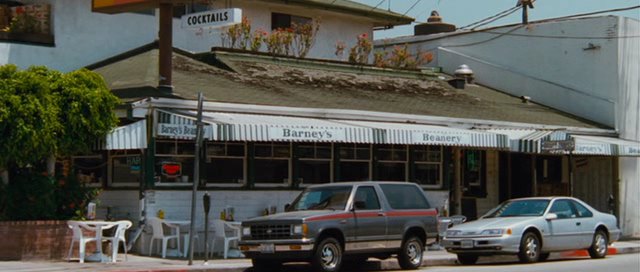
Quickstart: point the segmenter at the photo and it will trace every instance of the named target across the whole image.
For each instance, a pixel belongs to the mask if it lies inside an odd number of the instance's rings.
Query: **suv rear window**
[[[391,207],[391,208],[400,210],[405,209],[429,209],[430,206],[421,188],[408,184],[381,184],[380,186]]]

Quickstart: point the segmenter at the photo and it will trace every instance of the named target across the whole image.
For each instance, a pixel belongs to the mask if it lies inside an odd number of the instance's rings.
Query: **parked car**
[[[255,270],[275,271],[284,262],[310,262],[314,271],[338,271],[345,260],[352,264],[364,263],[370,256],[383,259],[396,255],[402,269],[417,269],[422,263],[425,242],[437,238],[437,212],[430,205],[422,188],[413,183],[401,182],[350,182],[318,185],[306,188],[289,207],[287,212],[255,218],[242,222],[242,238],[239,244],[241,250],[252,262]]]
[[[479,256],[503,254],[517,254],[521,262],[528,263],[546,260],[551,252],[580,249],[588,249],[589,255],[593,258],[604,258],[608,250],[608,245],[619,238],[620,233],[615,216],[597,211],[579,199],[568,197],[535,197],[509,200],[499,205],[477,220],[455,226],[447,231],[442,244],[448,252],[456,253],[459,262],[463,264],[475,264]]]

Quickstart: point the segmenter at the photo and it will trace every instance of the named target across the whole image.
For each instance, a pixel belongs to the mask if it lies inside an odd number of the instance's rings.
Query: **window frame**
[[[115,152],[110,152],[109,156],[108,171],[108,187],[140,187],[140,181],[144,179],[143,173],[144,167],[144,155],[142,151],[137,149],[135,150],[119,150]],[[119,182],[117,183],[113,181],[114,177],[114,159],[119,158],[134,157],[136,156],[140,157],[140,171],[139,178],[138,182]]]
[[[207,187],[240,187],[246,185],[247,181],[247,142],[225,141],[209,141],[204,143],[205,149],[205,164],[209,163],[213,159],[225,159],[242,160],[242,179],[235,182],[215,183],[209,183],[208,176],[205,185]],[[209,152],[209,145],[213,145],[215,144],[223,144],[225,148],[224,155],[211,155]],[[229,155],[228,146],[242,146],[243,152],[243,156]]]
[[[179,144],[185,144],[193,141],[195,152],[195,142],[192,140],[177,139],[167,138],[157,138],[155,143],[154,166],[154,174],[155,180],[154,185],[160,187],[178,186],[180,187],[193,186],[193,176],[191,176],[188,182],[183,182],[179,181],[173,182],[162,182],[161,173],[156,173],[155,170],[160,160],[168,158],[180,158],[182,159],[187,158],[191,158],[195,161],[195,154],[180,154],[178,151]],[[164,143],[172,143],[174,144],[174,148],[173,153],[158,153],[158,145]],[[183,176],[182,172],[179,179]],[[181,165],[181,169],[185,167]]]
[[[414,165],[414,179],[413,183],[420,185],[423,189],[442,189],[444,184],[444,171],[443,167],[444,163],[444,146],[426,145],[420,145],[416,146],[412,152],[419,151],[416,149],[424,149],[424,151],[427,155],[425,160],[419,160],[413,153],[408,155],[412,157],[412,162]],[[417,168],[416,165],[437,165],[438,171],[438,179],[437,184],[428,184],[418,183],[415,179],[415,172]],[[438,148],[439,157],[439,161],[430,161],[429,153],[434,152],[431,148]]]
[[[332,143],[318,142],[304,142],[297,145],[298,152],[298,156],[297,160],[298,168],[301,168],[301,162],[307,162],[311,161],[322,162],[329,162],[329,179],[324,182],[323,183],[332,183],[333,181],[334,165],[335,157],[333,145]],[[318,157],[318,145],[328,146],[330,154],[329,158]],[[314,153],[313,157],[303,157],[299,150],[306,147],[312,147]],[[298,174],[296,178],[298,179],[297,184],[301,187],[305,187],[310,185],[319,184],[323,184],[321,183],[305,183],[300,174]]]
[[[104,154],[87,154],[83,155],[79,155],[71,156],[71,174],[77,177],[78,173],[75,161],[76,159],[93,158],[98,158],[102,160],[102,174],[103,178],[102,182],[92,183],[85,183],[79,180],[78,178],[78,182],[88,187],[99,188],[105,186],[108,179],[108,171],[109,165],[108,157],[106,160]]]
[[[253,144],[253,158],[254,162],[253,173],[253,185],[256,187],[280,187],[284,185],[290,186],[292,182],[292,157],[293,151],[291,142],[257,142]],[[256,163],[260,160],[287,160],[287,176],[286,180],[279,183],[273,182],[257,182]],[[259,146],[264,146],[267,145],[271,145],[271,156],[267,157],[260,156],[256,156],[256,148]],[[274,146],[276,145],[287,145],[288,149],[288,157],[281,156],[281,157],[274,156],[275,151]]]
[[[367,163],[368,177],[364,180],[371,180],[372,174],[372,166],[373,168],[372,162],[373,144],[349,143],[347,144],[341,144],[339,148],[339,154],[340,162],[339,160],[340,173],[344,172],[343,162],[344,163],[354,162],[359,163]],[[343,157],[342,150],[346,148],[352,148],[354,157],[348,158]],[[364,159],[362,158],[358,158],[358,150],[362,150],[366,149],[362,146],[367,146],[368,152],[368,158]],[[341,182],[348,182],[354,180],[335,180],[336,183]],[[341,174],[339,178],[342,179],[343,174]]]

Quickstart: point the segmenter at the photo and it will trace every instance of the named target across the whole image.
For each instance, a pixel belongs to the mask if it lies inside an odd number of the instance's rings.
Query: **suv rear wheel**
[[[314,271],[323,272],[332,272],[339,271],[341,266],[343,257],[342,248],[340,244],[335,238],[331,237],[327,237],[320,241],[316,249],[312,258],[311,263]]]
[[[403,242],[400,252],[398,254],[398,261],[401,268],[407,270],[412,269],[416,269],[420,267],[422,263],[424,248],[422,240],[415,236],[411,236]]]

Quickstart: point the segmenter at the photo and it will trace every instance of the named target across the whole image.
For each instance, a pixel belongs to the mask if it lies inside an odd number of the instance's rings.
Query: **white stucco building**
[[[640,22],[633,19],[613,16],[573,18],[534,22],[527,25],[518,24],[471,31],[461,31],[420,36],[407,36],[378,42],[376,46],[399,44],[408,44],[413,50],[434,51],[435,60],[429,65],[442,67],[444,72],[451,74],[462,64],[466,64],[474,71],[476,83],[494,88],[515,96],[527,96],[533,101],[615,129],[623,140],[640,141]],[[640,159],[636,157],[622,157],[618,158],[613,169],[618,172],[617,202],[620,224],[625,236],[640,237],[640,214],[638,198],[640,194]],[[606,193],[600,197],[606,198]]]

